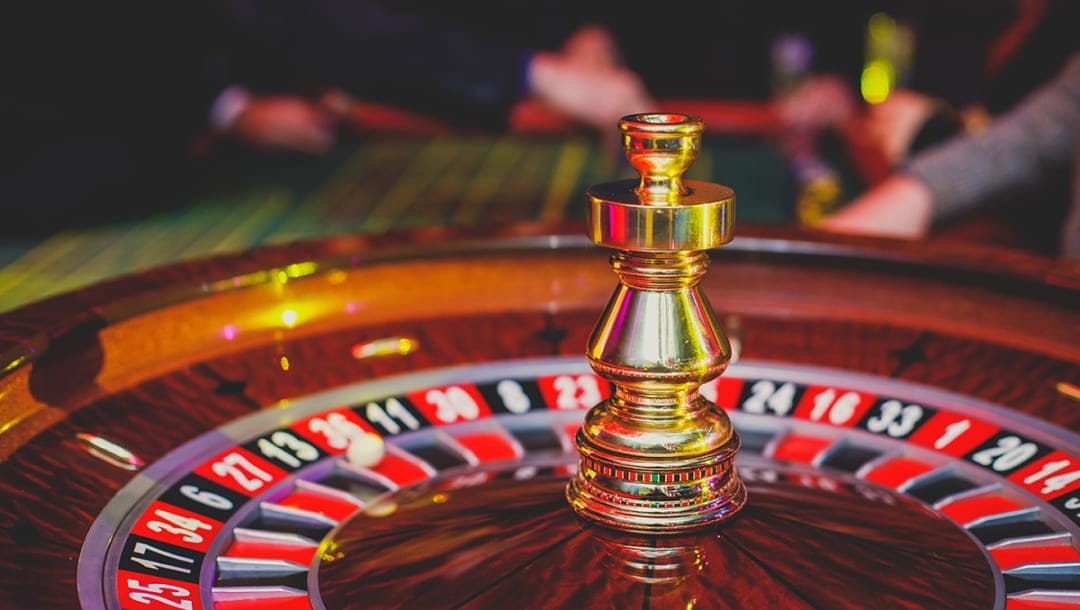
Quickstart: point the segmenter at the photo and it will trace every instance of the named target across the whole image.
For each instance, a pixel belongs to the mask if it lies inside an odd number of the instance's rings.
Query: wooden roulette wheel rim
[[[103,438],[125,448],[138,463],[151,465],[195,437],[235,420],[328,388],[417,371],[476,365],[491,361],[577,355],[614,282],[602,251],[585,243],[577,227],[529,225],[482,232],[440,229],[372,237],[347,237],[261,249],[126,277],[28,306],[0,317],[2,419],[0,484],[9,500],[0,510],[0,591],[18,606],[72,607],[78,604],[75,563],[96,516],[137,474],[139,466],[97,449],[86,439]],[[713,305],[740,342],[743,360],[846,371],[936,388],[1009,409],[1028,429],[1057,438],[1068,448],[1080,423],[1076,407],[1080,368],[1080,328],[1075,319],[1080,273],[1069,263],[969,245],[899,243],[817,236],[779,228],[741,227],[736,242],[713,253],[714,263],[703,284]],[[354,350],[363,345],[389,346],[388,357],[358,358]],[[412,349],[372,341],[411,340]],[[1022,588],[1008,606],[1022,607]],[[26,586],[27,582],[51,582],[48,588]],[[484,332],[484,320],[499,332]],[[1054,531],[1071,535],[1070,525]]]

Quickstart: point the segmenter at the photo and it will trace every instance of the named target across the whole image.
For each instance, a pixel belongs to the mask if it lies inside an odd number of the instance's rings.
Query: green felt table
[[[106,217],[99,224],[62,230],[44,239],[0,245],[0,311],[6,311],[42,298],[121,275],[162,265],[268,245],[349,233],[375,233],[434,225],[478,226],[529,221],[572,221],[585,216],[584,192],[590,185],[634,175],[620,154],[601,146],[598,139],[585,135],[522,134],[510,135],[480,134],[427,135],[377,134],[350,137],[324,157],[277,154],[248,155],[230,164],[216,164],[215,170],[229,179],[212,181],[179,204],[155,207],[155,193],[146,193],[148,213],[138,218]],[[766,223],[791,223],[797,187],[791,165],[774,142],[763,136],[707,134],[699,157],[687,177],[723,183],[736,189],[738,221]],[[861,188],[857,175],[836,149],[830,152],[849,192]],[[161,184],[162,194],[177,185]]]

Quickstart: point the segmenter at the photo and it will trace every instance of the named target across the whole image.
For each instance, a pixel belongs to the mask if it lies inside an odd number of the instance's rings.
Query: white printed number
[[[385,408],[374,402],[368,403],[365,408],[365,416],[371,422],[383,428],[388,434],[395,435],[401,433],[404,429],[415,430],[420,428],[420,422],[408,410],[402,403],[395,398],[390,398],[385,401]]]
[[[157,603],[168,607],[189,610],[194,607],[192,600],[175,598],[190,597],[190,592],[185,588],[174,585],[161,583],[141,584],[138,580],[128,579],[127,584],[129,591],[129,598],[135,602],[146,605]]]
[[[1080,469],[1054,476],[1049,476],[1070,466],[1071,460],[1066,459],[1046,463],[1039,471],[1030,475],[1023,480],[1023,483],[1029,485],[1044,479],[1044,485],[1039,491],[1040,494],[1047,495],[1065,488],[1072,483],[1080,478]]]
[[[1038,449],[1034,443],[1022,441],[1018,436],[1006,436],[999,439],[997,446],[977,452],[972,456],[972,460],[980,465],[987,466],[997,472],[1004,472],[1017,467],[1030,459],[1037,453]]]
[[[451,386],[443,390],[431,389],[425,395],[425,400],[431,405],[436,407],[436,418],[443,423],[452,423],[460,419],[468,421],[476,419],[480,413],[480,409],[473,397],[459,386]]]
[[[923,417],[924,413],[923,407],[915,404],[905,405],[896,400],[888,400],[880,405],[880,414],[869,419],[866,423],[867,430],[877,433],[883,433],[896,438],[900,438],[910,434]]]
[[[520,414],[527,412],[531,409],[531,401],[520,384],[512,380],[502,380],[496,385],[496,390],[503,404],[509,412]]]
[[[133,550],[134,555],[140,555],[140,557],[132,556],[130,560],[141,565],[145,568],[156,571],[168,571],[191,575],[195,559],[164,550],[149,544],[139,542],[134,545]],[[158,558],[150,560],[149,555]]]
[[[325,418],[316,418],[309,421],[308,426],[309,431],[323,435],[326,439],[326,443],[334,449],[343,450],[348,448],[352,439],[365,435],[365,430],[341,413],[328,413]]]
[[[220,477],[232,479],[244,489],[250,492],[257,491],[273,479],[272,475],[254,464],[244,456],[236,453],[231,453],[212,465],[212,471]]]
[[[1080,519],[1080,497],[1072,497],[1067,500],[1064,504],[1064,508],[1068,511],[1077,511],[1075,517]]]
[[[934,448],[938,450],[942,450],[964,433],[968,431],[971,427],[971,421],[967,419],[963,419],[952,423],[945,427],[945,432],[934,442]]]
[[[280,430],[271,434],[269,438],[260,438],[257,444],[260,451],[266,457],[275,459],[294,469],[298,468],[306,462],[312,462],[319,458],[319,452],[314,446],[298,438],[290,432]]]
[[[843,425],[849,422],[855,413],[860,401],[860,396],[854,392],[846,392],[838,397],[836,391],[830,388],[816,395],[813,401],[814,405],[810,413],[810,419],[814,421],[820,421],[827,416],[829,422],[835,425]]]
[[[770,411],[780,416],[786,416],[794,407],[795,386],[791,383],[785,383],[778,387],[772,381],[761,380],[754,383],[751,387],[751,395],[742,403],[742,409],[748,413],[763,414]]]
[[[557,392],[556,405],[558,409],[568,410],[590,408],[601,401],[601,392],[597,379],[591,375],[571,376],[564,375],[556,378],[553,384]]]
[[[203,505],[213,509],[227,511],[232,509],[234,505],[232,501],[218,494],[205,490],[201,490],[195,485],[186,484],[181,486],[179,491],[184,496]]]
[[[212,526],[197,519],[184,517],[162,509],[156,509],[153,515],[161,520],[150,521],[147,525],[148,529],[156,533],[169,533],[180,537],[184,543],[198,544],[203,541],[203,536],[197,532],[203,530],[212,530]]]

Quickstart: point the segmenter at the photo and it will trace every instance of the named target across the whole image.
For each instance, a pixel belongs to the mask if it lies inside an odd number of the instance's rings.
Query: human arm
[[[933,222],[970,211],[987,201],[1000,200],[1039,184],[1047,173],[1055,169],[1069,169],[1075,154],[1075,135],[1080,127],[1080,58],[1079,54],[1073,58],[1059,76],[1032,94],[1012,111],[994,121],[982,131],[957,137],[925,151],[900,168],[898,172],[822,222],[821,228],[841,232],[917,237],[927,234]]]
[[[336,118],[334,114],[316,103],[298,95],[288,94],[258,95],[239,85],[232,85],[222,90],[216,97],[211,107],[209,121],[212,132],[238,140],[256,148],[281,148],[316,154],[326,153],[334,143],[334,125]]]
[[[1077,55],[1056,78],[1033,93],[1012,111],[994,121],[982,131],[948,141],[917,156],[903,168],[904,172],[922,181],[930,192],[934,205],[934,219],[943,219],[969,211],[986,201],[1001,199],[1037,186],[1050,171],[1066,168],[1075,153],[1075,135],[1080,124],[1080,55]]]
[[[925,236],[929,231],[933,217],[933,201],[931,192],[924,183],[917,178],[903,173],[898,173],[889,177],[840,211],[824,219],[819,227],[836,233],[866,234],[909,239]]]

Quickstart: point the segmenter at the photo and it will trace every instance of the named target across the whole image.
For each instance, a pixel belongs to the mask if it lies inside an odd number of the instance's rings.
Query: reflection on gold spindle
[[[726,414],[698,393],[699,386],[723,373],[730,358],[730,346],[697,283],[709,264],[708,250],[730,241],[734,217],[734,192],[721,185],[681,179],[698,154],[703,123],[697,118],[676,114],[643,114],[626,116],[620,122],[626,155],[642,178],[594,186],[590,191],[590,236],[597,244],[615,249],[611,262],[620,282],[587,344],[587,357],[594,370],[617,387],[612,397],[589,411],[575,441],[581,454],[580,468],[567,487],[567,497],[578,514],[591,522],[624,531],[647,533],[677,533],[709,526],[733,516],[746,502],[746,490],[735,473],[733,461],[739,442]]]

